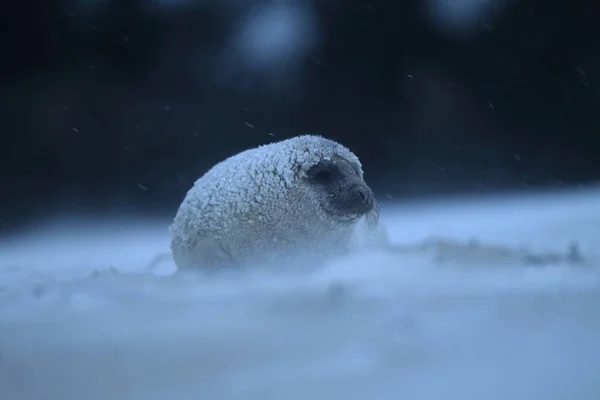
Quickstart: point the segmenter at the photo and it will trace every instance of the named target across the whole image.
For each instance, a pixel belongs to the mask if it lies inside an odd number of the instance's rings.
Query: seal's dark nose
[[[357,185],[353,190],[352,199],[353,207],[353,211],[360,213],[365,213],[369,211],[373,208],[373,194],[371,190],[367,187],[363,185]]]
[[[364,202],[366,202],[368,197],[366,192],[364,188],[360,187],[359,187],[356,189],[361,201]]]

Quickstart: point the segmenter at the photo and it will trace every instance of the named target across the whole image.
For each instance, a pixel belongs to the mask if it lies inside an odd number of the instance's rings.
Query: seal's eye
[[[319,171],[315,174],[315,178],[318,180],[325,181],[330,179],[332,174],[330,170],[328,169],[324,169]]]
[[[324,164],[317,164],[311,169],[310,173],[310,177],[315,180],[321,182],[325,182],[330,180],[333,175],[332,167]]]

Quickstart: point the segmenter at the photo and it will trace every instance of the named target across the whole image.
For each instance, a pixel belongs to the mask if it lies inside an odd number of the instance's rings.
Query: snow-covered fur
[[[198,180],[188,192],[175,217],[170,229],[172,237],[171,248],[178,269],[236,266],[267,262],[286,263],[299,261],[311,264],[346,252],[358,223],[366,230],[378,231],[379,210],[370,190],[364,181],[361,163],[355,154],[337,142],[318,136],[304,135],[244,151],[217,164]],[[339,179],[333,183],[315,184],[315,169],[330,161],[340,166]],[[368,198],[370,208],[350,211],[342,203],[353,195],[352,201]]]

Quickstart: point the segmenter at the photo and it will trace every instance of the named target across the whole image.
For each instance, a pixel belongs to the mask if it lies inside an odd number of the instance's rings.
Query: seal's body
[[[372,192],[363,179],[363,171],[359,160],[349,149],[334,141],[317,136],[304,135],[244,151],[217,164],[198,180],[188,192],[175,217],[170,229],[172,236],[171,249],[178,269],[201,268],[216,268],[273,262],[278,263],[294,261],[314,262],[343,254],[347,249],[357,224],[362,218],[365,225],[374,227],[378,224],[379,211]]]

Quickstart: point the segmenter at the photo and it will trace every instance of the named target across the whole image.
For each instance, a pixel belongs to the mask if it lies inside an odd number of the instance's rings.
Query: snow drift
[[[54,224],[0,245],[0,398],[9,400],[128,399],[419,399],[597,399],[600,394],[600,306],[600,284],[597,261],[600,238],[600,191],[574,194],[477,199],[382,208],[382,215],[394,242],[408,245],[399,251],[358,255],[329,265],[319,271],[292,276],[259,271],[192,278],[168,276],[173,264],[162,265],[157,274],[144,272],[153,256],[168,249],[167,222],[86,222]],[[566,254],[570,242],[576,242],[584,262],[571,263],[568,257],[549,258],[549,263],[522,263],[521,254]],[[446,239],[452,251],[440,245],[419,246],[432,236]],[[475,258],[469,241],[475,238],[481,245]],[[485,250],[500,245],[502,252]]]

